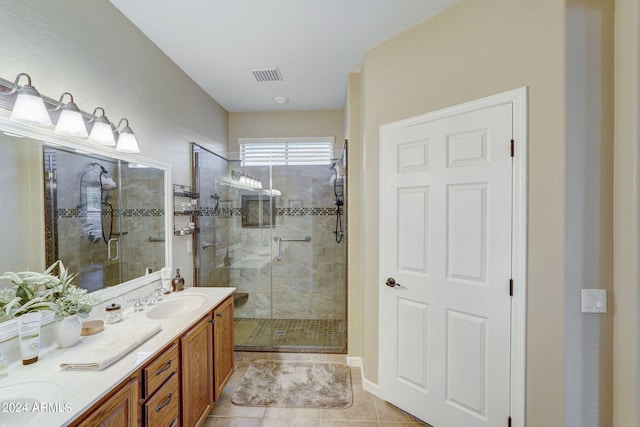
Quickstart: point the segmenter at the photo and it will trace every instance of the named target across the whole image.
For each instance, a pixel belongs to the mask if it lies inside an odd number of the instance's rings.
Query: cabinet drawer
[[[156,358],[151,364],[142,370],[143,386],[143,399],[145,399],[154,393],[164,382],[168,378],[173,374],[177,372],[179,364],[178,351],[178,346],[174,344]]]
[[[151,398],[143,405],[143,409],[145,426],[150,427],[175,427],[180,425],[179,421],[180,409],[180,401],[178,375],[174,373],[171,378],[157,391],[153,394]]]

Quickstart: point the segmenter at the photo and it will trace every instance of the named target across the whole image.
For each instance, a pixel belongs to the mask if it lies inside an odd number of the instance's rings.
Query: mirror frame
[[[147,158],[136,154],[132,155],[116,151],[112,148],[100,146],[89,143],[84,139],[56,134],[51,128],[34,126],[10,121],[7,114],[3,111],[0,116],[0,132],[5,132],[39,141],[43,144],[47,143],[81,151],[93,153],[133,163],[139,163],[164,170],[165,210],[165,266],[170,266],[172,258],[172,239],[173,235],[172,218],[170,214],[173,210],[172,201],[172,189],[171,185],[172,173],[170,164]],[[160,270],[147,275],[127,281],[115,286],[91,293],[99,298],[100,303],[122,296],[161,279]],[[4,341],[17,336],[17,327],[14,319],[0,323],[0,342]],[[43,325],[53,322],[53,313],[45,311],[42,320]],[[44,234],[42,240],[44,246]]]

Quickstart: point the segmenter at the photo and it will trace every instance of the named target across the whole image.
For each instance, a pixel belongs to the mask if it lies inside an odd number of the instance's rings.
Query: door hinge
[[[509,415],[508,420],[508,427],[512,427],[512,419]]]
[[[509,283],[509,292],[510,296],[513,296],[514,287],[514,283],[512,278],[510,278]]]
[[[515,143],[513,139],[511,139],[510,144],[510,156],[513,157],[514,157],[515,147]]]

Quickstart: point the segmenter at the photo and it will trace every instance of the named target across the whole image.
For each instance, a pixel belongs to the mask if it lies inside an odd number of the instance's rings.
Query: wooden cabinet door
[[[138,393],[138,382],[136,378],[133,378],[112,395],[98,404],[95,408],[90,410],[88,417],[81,421],[77,426],[86,427],[132,427],[138,425],[139,412]]]
[[[181,367],[183,426],[189,427],[194,426],[200,426],[206,419],[213,405],[213,366],[212,343],[212,325],[210,316],[207,316],[194,325],[181,339]]]
[[[215,389],[215,401],[219,398],[224,388],[233,374],[235,365],[234,354],[234,324],[233,320],[234,312],[234,300],[231,295],[214,310],[214,325],[213,329],[214,339],[214,367]]]

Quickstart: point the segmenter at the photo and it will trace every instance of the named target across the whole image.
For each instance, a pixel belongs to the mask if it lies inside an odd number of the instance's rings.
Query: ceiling
[[[359,71],[365,51],[426,20],[461,0],[180,0],[110,0],[118,9],[204,90],[229,112],[342,109],[345,101],[347,77],[349,72]],[[278,67],[283,81],[258,82],[250,70],[257,69],[268,69]],[[279,96],[288,98],[288,103],[278,105],[273,99]]]

